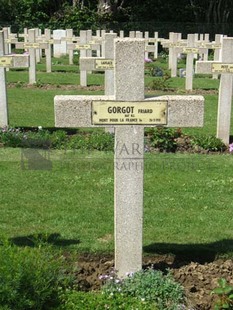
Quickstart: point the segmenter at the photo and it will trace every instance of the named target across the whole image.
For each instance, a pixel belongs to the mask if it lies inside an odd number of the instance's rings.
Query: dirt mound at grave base
[[[171,255],[153,255],[155,256],[144,257],[143,262],[143,267],[148,268],[150,267],[165,272],[169,268],[176,281],[180,283],[185,289],[188,302],[191,305],[192,309],[205,310],[210,310],[214,308],[214,302],[217,298],[211,294],[211,291],[218,286],[217,280],[224,277],[229,283],[233,285],[233,260],[231,259],[226,260],[220,259],[211,262],[205,263],[189,262],[189,263],[178,261],[176,257]],[[98,290],[103,283],[99,278],[99,276],[108,274],[113,270],[114,264],[113,256],[109,255],[95,255],[87,254],[79,257],[78,262],[79,271],[77,273],[77,281],[80,288],[82,291]]]

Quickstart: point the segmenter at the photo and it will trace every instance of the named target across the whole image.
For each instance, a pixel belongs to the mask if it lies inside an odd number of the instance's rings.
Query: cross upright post
[[[4,44],[4,32],[0,30],[0,127],[3,127],[8,126],[8,110],[7,97],[6,76],[6,69],[11,68],[19,68],[28,67],[29,65],[29,61],[28,56],[22,55],[5,55]]]

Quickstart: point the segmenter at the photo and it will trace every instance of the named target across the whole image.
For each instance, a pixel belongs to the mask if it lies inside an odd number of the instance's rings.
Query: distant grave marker
[[[4,44],[4,32],[0,30],[0,127],[3,127],[8,126],[8,111],[7,98],[6,77],[6,68],[15,68],[28,67],[29,65],[29,60],[28,56],[22,55],[5,55]]]
[[[216,74],[221,75],[220,81],[218,103],[217,129],[217,137],[221,139],[224,143],[229,144],[230,131],[231,113],[232,98],[233,76],[233,38],[223,38],[222,49],[222,61],[196,61],[196,73],[203,74]]]
[[[16,48],[23,49],[27,49],[29,52],[30,63],[29,70],[29,84],[33,84],[36,83],[36,50],[41,48],[42,49],[47,49],[49,48],[49,44],[48,43],[44,43],[36,42],[36,30],[34,29],[29,29],[28,34],[28,41],[26,42],[20,42],[16,43]]]

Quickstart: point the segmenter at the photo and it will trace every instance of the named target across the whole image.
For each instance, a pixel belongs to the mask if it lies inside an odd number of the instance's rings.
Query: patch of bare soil
[[[210,310],[214,308],[214,304],[217,296],[211,295],[211,291],[218,285],[217,280],[224,277],[229,283],[233,284],[233,260],[229,259],[225,260],[221,259],[214,260],[211,262],[186,262],[178,259],[172,255],[155,255],[153,256],[147,256],[143,258],[143,268],[151,268],[165,272],[169,269],[177,282],[181,284],[185,289],[186,295],[190,309],[205,310]],[[78,262],[79,270],[77,273],[77,279],[80,289],[84,291],[99,290],[103,283],[99,278],[100,275],[105,275],[110,273],[114,266],[114,261],[113,256],[107,255],[103,255],[101,256],[88,254],[80,256]]]
[[[47,84],[37,83],[33,84],[19,83],[9,83],[7,84],[8,88],[14,88],[16,87],[29,89],[38,88],[46,90],[52,90],[56,89],[67,90],[74,90],[81,91],[79,90],[93,91],[97,91],[104,90],[104,86],[102,85],[90,85],[85,87],[83,86],[77,85],[51,84]],[[195,89],[191,91],[182,90],[181,96],[182,95],[199,95],[214,94],[218,94],[218,90],[214,89]],[[180,90],[170,88],[166,90],[153,90],[147,87],[146,86],[145,90],[148,95],[166,95],[169,93],[175,94],[177,95],[178,94]]]
[[[27,89],[33,89],[38,88],[36,89],[51,90],[57,89],[62,90],[74,90],[81,91],[79,90],[93,91],[97,91],[104,90],[104,86],[102,85],[91,85],[86,87],[78,85],[67,85],[61,84],[57,85],[51,84],[43,84],[37,83],[33,84],[19,83],[8,83],[7,86],[9,88],[15,88],[15,87]]]

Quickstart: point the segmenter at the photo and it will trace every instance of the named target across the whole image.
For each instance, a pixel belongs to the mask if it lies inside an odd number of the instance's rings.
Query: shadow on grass
[[[11,238],[8,240],[12,243],[18,246],[24,246],[35,247],[39,245],[40,244],[50,244],[52,245],[61,247],[62,246],[67,246],[80,243],[80,240],[72,239],[63,239],[59,233],[48,234],[44,233],[38,233],[40,234],[36,234],[27,236],[22,236]]]
[[[216,242],[204,244],[183,244],[161,243],[156,243],[148,245],[143,247],[144,253],[162,255],[170,255],[174,257],[174,261],[173,266],[181,266],[188,263],[193,262],[197,262],[202,264],[212,262],[218,258],[222,258],[233,257],[233,239],[225,239]]]

